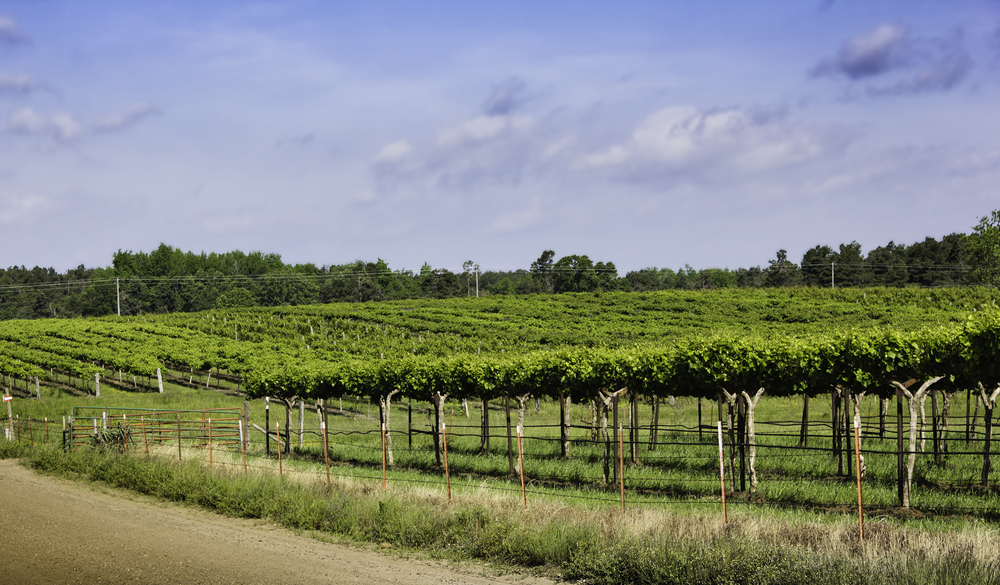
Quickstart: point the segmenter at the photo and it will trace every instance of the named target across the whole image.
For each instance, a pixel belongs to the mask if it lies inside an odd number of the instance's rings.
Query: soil
[[[321,541],[259,521],[235,519],[106,488],[41,475],[19,465],[15,460],[2,460],[0,470],[0,583],[23,584],[61,583],[72,584],[283,584],[287,583],[444,585],[449,584],[552,585],[553,581],[540,577],[520,575],[494,576],[484,564],[451,565],[431,560],[400,558],[396,555]]]

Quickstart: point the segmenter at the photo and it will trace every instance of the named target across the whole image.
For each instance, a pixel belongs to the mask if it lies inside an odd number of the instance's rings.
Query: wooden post
[[[649,450],[654,451],[658,448],[658,436],[660,413],[660,407],[661,401],[659,395],[654,395],[653,399],[651,421]],[[701,437],[701,425],[702,417],[701,408],[702,408],[700,397],[698,400],[699,434],[699,440]]]
[[[444,422],[441,418],[441,410],[437,402],[438,398],[436,395],[431,397],[431,405],[434,415],[434,426],[432,427],[435,455],[435,460],[438,466],[442,464],[441,437],[440,429],[441,429]]]
[[[505,397],[506,424],[508,448],[509,475],[513,476],[514,474],[513,451],[512,440],[510,406],[510,395],[508,391]]]
[[[840,400],[840,392],[838,388],[834,387],[831,392],[832,408],[831,420],[832,428],[832,448],[835,455],[838,459],[838,476],[844,475],[843,456],[841,445],[841,430],[840,425],[841,421]]]
[[[518,457],[518,465],[522,490],[523,504],[523,509],[526,509],[526,492],[524,474],[524,472],[522,442],[522,427],[518,424],[517,429]]]
[[[623,436],[622,429],[619,427],[619,465],[621,472],[619,479],[620,483],[621,503],[621,510],[624,514],[624,464],[623,441]]]
[[[858,506],[859,520],[859,541],[863,541],[864,535],[863,510],[863,504],[861,478],[860,447],[860,419],[856,417],[854,421],[855,449],[857,475]]]
[[[321,428],[323,439],[323,447],[325,464],[326,470],[327,480],[328,486],[330,483],[330,462],[328,452],[328,438],[326,421],[325,420],[321,422]]]
[[[248,434],[250,422],[250,405],[249,401],[244,401],[243,416],[241,420],[241,449],[245,456],[246,451],[248,447]],[[246,429],[247,433],[243,434],[243,429]]]
[[[630,433],[631,443],[630,447],[631,451],[630,456],[633,464],[638,464],[638,449],[640,424],[639,421],[639,397],[638,392],[633,392],[631,399],[632,410],[631,423],[632,429]]]
[[[13,439],[13,421],[12,408],[11,404],[12,402],[12,398],[8,391],[4,396],[4,401],[6,404],[8,416],[8,425],[7,431],[8,439]]]
[[[698,410],[698,423],[699,443],[702,439],[702,397],[699,396],[697,400]],[[657,413],[659,404],[657,402]]]
[[[887,398],[879,398],[879,439],[885,439],[886,433],[886,420],[888,412],[888,407],[890,400]]]
[[[809,422],[809,395],[804,393],[803,398],[802,418],[801,420],[799,441],[798,445],[804,447],[808,446]]]
[[[972,392],[971,389],[967,389],[966,409],[965,422],[965,441],[967,445],[970,440],[970,418],[971,414],[970,409],[970,405]]]
[[[246,443],[245,439],[244,430],[243,420],[241,419],[238,424],[239,428],[240,437],[241,451],[243,462],[244,470],[245,474],[247,473],[246,450]]]
[[[301,451],[303,449],[304,443],[305,406],[305,401],[300,399],[299,404],[299,437],[298,445]]]
[[[737,399],[737,429],[739,462],[740,492],[746,492],[746,442],[745,438],[746,428],[746,404],[744,399],[741,394]]]
[[[279,447],[277,451],[279,466],[279,475],[283,475],[282,462],[282,449],[279,443]],[[280,428],[280,424],[276,422],[276,437],[280,442],[280,435],[281,437]]]
[[[905,488],[906,470],[904,456],[903,433],[903,396],[901,391],[897,387],[896,394],[897,403],[896,414],[897,456],[897,488],[899,505],[903,506]]]
[[[726,403],[727,407],[727,422],[729,438],[729,468],[732,484],[732,490],[735,492],[737,488],[736,483],[736,472],[735,468],[736,446],[735,426],[733,423],[733,405],[727,399]]]
[[[178,450],[179,462],[182,458],[181,435],[181,424],[180,415],[177,415],[177,430],[178,446]]]
[[[935,463],[940,463],[941,459],[938,418],[939,415],[937,393],[937,389],[932,389],[930,393],[931,394],[932,410],[932,441]]]
[[[484,454],[488,456],[491,455],[491,449],[490,440],[491,430],[489,414],[489,403],[488,399],[482,399],[482,413],[483,419],[482,423],[483,445],[482,450]]]
[[[726,490],[725,481],[725,463],[723,439],[722,421],[717,421],[720,469],[721,499],[722,503],[723,523],[724,528],[727,527],[726,502],[725,497]]]
[[[619,432],[620,426],[618,420],[618,414],[619,396],[614,396],[612,401],[613,413],[613,431],[615,435],[612,442],[618,442],[619,438]],[[620,471],[618,458],[613,458],[613,479],[616,484],[618,481]]]
[[[985,422],[983,453],[984,459],[982,471],[982,486],[985,490],[989,488],[989,476],[991,469],[991,459],[990,455],[991,451],[992,433],[992,416],[998,394],[1000,394],[1000,386],[990,395],[988,395],[980,382],[981,396],[984,407],[984,424]]]
[[[208,440],[209,456],[210,470],[213,466],[213,456],[212,433],[211,419],[209,416],[208,421]]]
[[[560,389],[558,398],[559,402],[560,439],[561,455],[564,459],[569,457],[568,450],[568,442],[566,422],[566,408],[564,391]]]
[[[448,500],[450,503],[451,499],[450,474],[448,465],[447,448],[447,437],[445,424],[442,421],[441,426],[442,448],[443,452],[444,464],[446,475],[446,480]]]
[[[842,402],[844,415],[843,422],[844,437],[847,439],[843,444],[845,445],[844,449],[846,457],[847,469],[847,477],[853,475],[852,467],[853,465],[850,455],[851,445],[850,437],[851,429],[851,414],[853,411],[851,391],[846,387],[841,389],[843,393]]]

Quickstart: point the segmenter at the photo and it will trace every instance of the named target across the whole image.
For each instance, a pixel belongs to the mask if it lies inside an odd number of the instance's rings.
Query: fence
[[[449,490],[452,476],[504,480],[482,483],[492,490],[518,492],[517,496],[551,494],[617,505],[630,501],[644,505],[717,505],[720,499],[719,456],[714,410],[699,424],[693,415],[695,399],[678,399],[676,408],[689,411],[683,415],[660,414],[648,424],[633,424],[639,417],[620,412],[621,426],[609,425],[607,437],[592,427],[593,411],[577,404],[572,424],[530,424],[551,414],[536,410],[527,414],[520,438],[512,427],[508,439],[505,409],[487,403],[484,426],[482,412],[466,415],[456,404],[443,422],[442,462],[435,452],[437,425],[430,409],[402,404],[388,433],[382,433],[377,407],[357,402],[307,415],[300,405],[291,428],[266,405],[263,421],[250,419],[251,408],[195,411],[76,407],[63,428],[61,422],[17,417],[3,421],[11,440],[36,443],[62,441],[67,450],[93,443],[95,435],[121,425],[131,433],[131,450],[177,446],[179,458],[185,450],[207,448],[246,453],[245,469],[274,467],[261,459],[280,455],[315,464],[317,477],[324,477],[323,462],[334,465],[334,474],[366,480],[437,484]],[[870,411],[861,417],[862,450],[856,454],[845,437],[852,429],[839,418],[807,421],[783,418],[756,421],[755,453],[750,453],[746,429],[738,417],[724,434],[724,460],[729,505],[841,508],[853,502],[858,459],[862,459],[866,508],[897,507],[900,461],[910,456],[907,417]],[[922,511],[975,515],[989,519],[1000,518],[996,473],[989,464],[994,448],[986,419],[963,416],[937,417],[916,443],[912,507]],[[516,485],[522,470],[525,482],[523,490]],[[753,472],[759,483],[755,491],[750,486]]]

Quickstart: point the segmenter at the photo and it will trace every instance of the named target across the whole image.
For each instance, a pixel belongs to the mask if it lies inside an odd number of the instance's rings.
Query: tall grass
[[[664,510],[653,507],[630,508],[624,513],[610,507],[595,509],[570,505],[556,498],[533,499],[524,511],[518,499],[470,484],[449,502],[438,487],[393,483],[385,490],[370,480],[338,477],[328,485],[301,463],[281,477],[259,465],[248,475],[236,464],[207,469],[204,457],[190,457],[182,463],[164,456],[127,456],[112,449],[83,448],[68,454],[48,447],[32,447],[4,441],[0,443],[0,457],[20,457],[24,463],[40,471],[99,482],[172,501],[188,503],[236,517],[266,519],[289,528],[398,549],[423,551],[436,558],[488,561],[501,568],[535,569],[567,579],[584,579],[589,583],[749,583],[764,585],[790,583],[1000,583],[1000,536],[996,528],[976,521],[932,531],[885,521],[869,521],[864,541],[859,541],[856,524],[841,516],[818,517],[798,512],[781,514],[738,508],[725,528],[716,514],[692,509]]]

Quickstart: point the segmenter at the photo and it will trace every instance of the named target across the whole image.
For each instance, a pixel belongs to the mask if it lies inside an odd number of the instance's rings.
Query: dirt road
[[[135,496],[117,497],[82,484],[39,475],[11,460],[0,461],[0,584],[66,583],[71,584],[180,584],[382,584],[434,585],[453,584],[551,585],[552,581],[530,577],[487,577],[471,566],[468,574],[434,561],[408,560],[345,546],[323,543],[264,523],[230,518]]]

